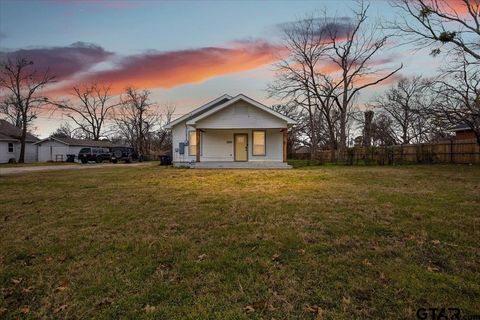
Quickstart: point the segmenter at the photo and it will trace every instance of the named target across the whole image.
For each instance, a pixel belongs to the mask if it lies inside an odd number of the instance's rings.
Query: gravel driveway
[[[16,167],[12,167],[8,168],[0,167],[0,176],[5,175],[17,174],[33,172],[57,171],[62,170],[79,170],[100,168],[113,167],[122,167],[126,166],[130,167],[135,166],[143,166],[150,165],[154,162],[143,162],[141,163],[135,163],[125,164],[121,163],[117,164],[108,163],[102,164],[75,164],[69,165],[47,166],[34,166]]]

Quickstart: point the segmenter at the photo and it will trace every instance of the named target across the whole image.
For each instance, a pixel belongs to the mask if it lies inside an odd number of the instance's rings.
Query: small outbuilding
[[[76,159],[81,149],[86,147],[97,148],[110,148],[116,146],[109,141],[98,141],[82,139],[77,139],[66,137],[51,136],[34,143],[37,147],[37,157],[39,162],[51,162],[49,161],[59,162],[67,160],[67,155],[75,155],[75,159]]]

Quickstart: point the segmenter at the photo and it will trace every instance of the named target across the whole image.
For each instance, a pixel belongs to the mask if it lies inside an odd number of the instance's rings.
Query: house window
[[[8,142],[8,151],[9,153],[13,153],[14,151],[14,144],[10,142],[9,144]]]
[[[197,147],[197,140],[196,131],[189,131],[189,154],[190,156],[194,156],[196,155]]]
[[[253,131],[253,146],[252,155],[257,156],[265,156],[266,152],[265,153],[266,139],[266,133],[263,129],[262,131]]]

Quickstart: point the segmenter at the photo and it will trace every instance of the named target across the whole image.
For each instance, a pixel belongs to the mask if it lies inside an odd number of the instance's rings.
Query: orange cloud
[[[262,40],[237,42],[231,48],[209,47],[187,50],[164,52],[150,52],[143,54],[124,57],[117,62],[112,69],[90,73],[80,78],[78,82],[89,82],[108,83],[112,85],[112,91],[116,93],[121,92],[126,86],[131,85],[142,88],[170,88],[185,84],[198,83],[214,77],[253,69],[274,62],[283,51],[282,47],[263,41]]]
[[[250,41],[239,41],[225,47],[207,47],[195,49],[163,52],[152,51],[142,54],[119,57],[96,46],[90,46],[85,49],[95,49],[88,51],[88,55],[79,56],[77,60],[64,64],[75,69],[62,68],[57,59],[60,54],[64,55],[74,49],[69,47],[65,48],[51,48],[36,54],[35,58],[42,57],[42,65],[56,65],[55,71],[61,81],[49,87],[47,94],[51,97],[69,95],[74,85],[90,83],[98,83],[111,86],[111,93],[116,94],[121,92],[128,86],[148,89],[157,88],[170,88],[182,85],[202,82],[215,77],[255,69],[262,66],[271,64],[288,55],[286,49],[282,46],[262,40]],[[339,71],[339,66],[329,61],[325,61],[320,67],[321,73],[333,74]],[[370,63],[371,67],[391,63],[394,57],[389,55],[378,59],[373,59]],[[111,68],[98,71],[92,70],[96,63],[105,61],[111,63]],[[75,47],[76,52],[80,49]]]

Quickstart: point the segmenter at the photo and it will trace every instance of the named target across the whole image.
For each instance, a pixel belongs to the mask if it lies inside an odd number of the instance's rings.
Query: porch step
[[[174,163],[175,166],[187,166],[191,168],[206,169],[291,169],[292,167],[286,163],[282,162],[272,161],[262,161],[242,162],[224,161],[208,161],[206,162],[178,163]]]

